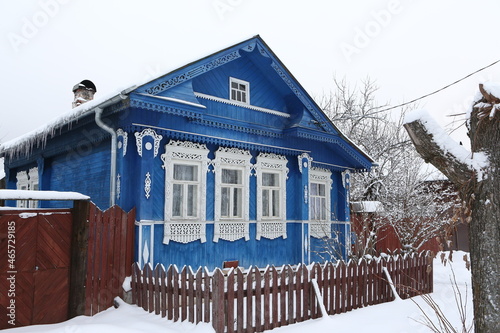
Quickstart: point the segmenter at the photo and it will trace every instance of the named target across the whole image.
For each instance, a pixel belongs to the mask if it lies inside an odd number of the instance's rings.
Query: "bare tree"
[[[401,109],[394,113],[379,111],[386,106],[377,105],[375,94],[378,88],[369,78],[358,88],[350,88],[345,80],[335,80],[336,88],[330,95],[322,97],[318,103],[333,122],[345,135],[377,161],[378,166],[369,172],[352,175],[351,201],[381,201],[384,207],[383,216],[367,218],[362,221],[362,233],[358,233],[357,257],[374,254],[377,241],[377,230],[389,225],[394,228],[405,252],[414,252],[424,243],[438,234],[449,221],[441,216],[441,212],[447,210],[449,203],[436,199],[444,193],[437,191],[423,190],[423,181],[429,174],[423,170],[424,163],[413,147],[408,135],[403,128],[404,116],[411,108]]]
[[[464,152],[464,148],[448,140],[447,136],[435,125],[431,118],[423,113],[416,112],[409,116],[405,125],[417,150],[424,160],[431,163],[440,170],[458,187],[470,224],[470,249],[472,269],[475,332],[500,332],[500,179],[499,175],[500,165],[500,116],[496,109],[500,106],[500,87],[492,84],[484,85],[479,86],[480,93],[474,102],[467,121],[468,135],[471,141],[471,153]]]

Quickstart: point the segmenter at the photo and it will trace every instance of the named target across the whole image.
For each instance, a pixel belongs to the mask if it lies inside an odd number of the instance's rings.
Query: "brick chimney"
[[[96,92],[97,91],[95,85],[89,80],[84,80],[79,83],[78,83],[73,87],[74,99],[72,106],[74,108],[93,99]]]

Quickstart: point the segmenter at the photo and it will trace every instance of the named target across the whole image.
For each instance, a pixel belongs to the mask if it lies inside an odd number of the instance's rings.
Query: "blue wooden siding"
[[[302,261],[301,254],[300,238],[301,230],[301,223],[291,223],[287,224],[287,231],[288,237],[285,239],[280,238],[272,240],[261,238],[261,240],[256,240],[256,223],[250,223],[250,240],[246,241],[242,239],[233,242],[222,240],[213,243],[213,235],[214,225],[211,223],[207,225],[207,242],[203,243],[199,241],[183,244],[171,241],[168,245],[163,244],[163,224],[158,224],[154,226],[154,252],[153,257],[154,263],[161,263],[167,266],[173,264],[182,267],[189,264],[193,267],[206,266],[210,269],[217,267],[221,267],[224,261],[237,260],[239,261],[240,266],[247,267],[251,265],[257,265],[263,267],[270,265],[298,264]],[[146,226],[146,232],[148,238],[150,226]]]
[[[62,154],[46,160],[44,172],[44,183],[48,185],[43,190],[68,191],[74,191],[91,196],[91,200],[99,207],[104,209],[109,207],[109,199],[110,147],[110,142],[109,140],[89,146],[89,151],[80,151],[80,155],[75,152]],[[65,207],[69,203],[59,202],[46,202],[51,207]]]

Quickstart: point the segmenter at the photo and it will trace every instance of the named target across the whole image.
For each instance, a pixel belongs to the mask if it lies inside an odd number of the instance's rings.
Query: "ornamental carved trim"
[[[146,150],[150,150],[154,148],[154,156],[155,158],[158,154],[160,142],[163,137],[162,135],[157,134],[154,130],[150,128],[146,128],[141,133],[137,132],[134,134],[136,138],[136,144],[138,153],[142,158],[143,150],[143,139],[148,136],[152,137],[154,141],[154,147],[150,142],[146,142],[144,146]]]
[[[122,141],[118,141],[117,146],[118,149],[122,149],[122,156],[125,156],[127,151],[128,139],[128,133],[124,131],[121,128],[116,131],[117,137],[118,138],[122,137]]]
[[[301,92],[293,81],[292,81],[281,67],[273,61],[271,66],[282,79],[299,99],[304,105],[307,109],[309,111],[313,114],[316,119],[322,119],[323,117],[312,105],[306,97]],[[328,132],[332,132],[332,130],[326,126],[324,126]]]
[[[240,53],[237,50],[222,56],[206,63],[196,67],[188,71],[162,81],[146,90],[147,93],[154,95],[158,94],[170,88],[192,79],[197,76],[216,68],[228,63],[241,57]]]
[[[299,170],[301,174],[303,172],[303,168],[310,168],[312,163],[313,159],[308,153],[302,153],[302,154],[298,156],[298,160]],[[305,159],[306,161],[303,160]]]
[[[163,243],[168,245],[170,241],[174,241],[180,243],[185,244],[199,240],[202,244],[206,242],[206,224],[201,222],[166,222],[164,225],[164,234]]]

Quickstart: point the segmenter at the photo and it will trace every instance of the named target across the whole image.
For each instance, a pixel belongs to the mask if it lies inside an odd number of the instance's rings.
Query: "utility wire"
[[[380,110],[373,112],[375,113],[379,113],[387,111],[407,105],[415,102],[435,94],[448,88],[466,79],[471,76],[492,66],[500,62],[500,59],[490,64],[477,70],[456,81],[445,86],[433,92],[427,94],[420,97],[404,103],[394,106]]]

